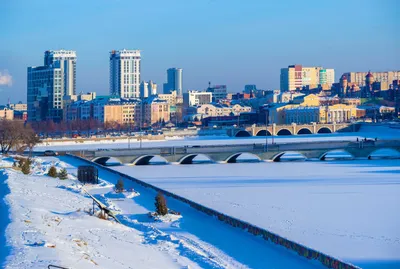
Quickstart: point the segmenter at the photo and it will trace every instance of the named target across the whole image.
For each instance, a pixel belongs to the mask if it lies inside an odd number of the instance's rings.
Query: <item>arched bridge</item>
[[[166,147],[162,148],[122,149],[107,151],[97,151],[89,152],[88,157],[98,164],[107,165],[110,160],[112,164],[125,163],[136,165],[163,164],[169,163],[186,164],[191,164],[195,162],[215,162],[236,163],[241,157],[251,155],[253,161],[271,160],[272,161],[280,161],[285,153],[292,152],[302,155],[304,159],[325,160],[332,152],[341,151],[347,154],[347,159],[352,158],[359,158],[370,159],[375,158],[374,152],[381,151],[377,156],[381,158],[400,158],[400,140],[388,140],[386,141],[376,141],[358,142],[338,141],[274,144],[267,147],[263,144],[222,145],[189,147]]]
[[[264,136],[268,135],[269,136],[273,135],[276,136],[295,135],[314,134],[333,133],[338,131],[342,132],[346,131],[349,132],[354,131],[358,128],[355,124],[343,123],[317,124],[318,123],[308,124],[296,124],[295,123],[288,125],[277,125],[275,124],[269,125],[266,130],[266,126],[253,125],[245,128],[235,128],[228,131],[228,135],[234,137]]]

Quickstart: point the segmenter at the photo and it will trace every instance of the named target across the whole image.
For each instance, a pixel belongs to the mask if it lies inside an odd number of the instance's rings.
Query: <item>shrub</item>
[[[122,192],[123,192],[124,188],[124,183],[122,179],[120,178],[115,185],[115,192],[119,193]]]
[[[64,180],[68,178],[68,173],[66,169],[64,168],[59,172],[58,177],[62,180]]]
[[[48,172],[48,176],[55,178],[57,177],[57,169],[53,166],[51,166]]]
[[[23,173],[24,174],[26,175],[30,173],[30,165],[28,161],[26,161],[22,163],[21,169]]]
[[[156,211],[158,215],[165,215],[169,212],[168,211],[166,200],[162,193],[159,192],[156,197],[155,199],[155,203]]]

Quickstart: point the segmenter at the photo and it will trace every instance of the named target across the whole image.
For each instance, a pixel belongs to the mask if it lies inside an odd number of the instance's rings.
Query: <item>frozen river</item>
[[[128,142],[128,139],[96,141],[88,141],[82,142],[74,141],[62,142],[55,140],[37,145],[34,149],[35,151],[54,150],[58,151],[75,150],[85,150],[133,148],[139,148],[141,144],[144,147],[166,147],[204,145],[221,145],[244,144],[254,144],[252,143],[262,144],[266,142],[266,137],[250,137],[234,138],[226,136],[202,136],[200,137],[171,137],[164,140],[143,140],[142,143],[133,138]],[[308,135],[284,136],[274,136],[274,143],[285,143],[335,141],[350,141],[355,142],[357,138],[362,139],[366,137],[370,138],[387,139],[400,139],[400,129],[390,128],[387,126],[377,126],[367,125],[362,127],[359,132],[349,133],[318,134]],[[272,143],[272,137],[268,137],[268,143]]]
[[[398,213],[400,209],[400,160],[376,160],[372,161],[355,161],[258,163],[216,164],[141,166],[121,166],[112,168],[227,214],[249,222],[326,253],[365,268],[400,268],[400,217]]]

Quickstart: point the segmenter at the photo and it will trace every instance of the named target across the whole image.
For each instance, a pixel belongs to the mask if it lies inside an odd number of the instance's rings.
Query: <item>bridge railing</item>
[[[98,164],[77,156],[69,155],[70,157],[75,158],[84,162],[89,163],[123,178],[130,180],[144,187],[149,188],[157,192],[161,192],[165,195],[185,203],[198,210],[210,216],[216,217],[217,219],[226,223],[234,227],[240,228],[256,236],[260,236],[265,240],[284,247],[292,251],[305,258],[317,261],[328,268],[341,269],[361,269],[361,268],[333,257],[291,240],[262,228],[256,226],[244,221],[227,215],[202,205],[180,196],[155,186],[128,175]]]

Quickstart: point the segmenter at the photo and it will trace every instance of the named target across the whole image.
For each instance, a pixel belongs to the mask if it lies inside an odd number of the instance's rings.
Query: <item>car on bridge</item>
[[[44,152],[44,156],[58,156],[58,152],[56,152],[52,150],[47,150],[45,151]]]

